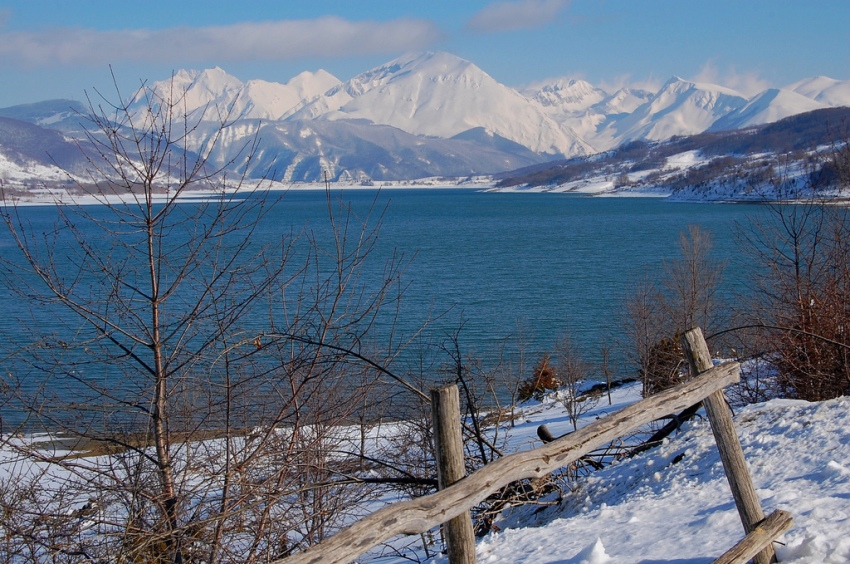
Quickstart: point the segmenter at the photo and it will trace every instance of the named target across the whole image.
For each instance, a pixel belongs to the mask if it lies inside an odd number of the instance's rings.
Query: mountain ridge
[[[625,88],[610,93],[581,79],[559,78],[522,91],[503,85],[473,63],[449,53],[437,51],[404,55],[343,81],[324,71],[305,71],[283,83],[254,79],[243,82],[218,67],[201,71],[180,69],[167,79],[151,83],[148,88],[165,99],[178,91],[191,119],[220,125],[225,119],[231,128],[224,144],[243,144],[250,132],[262,127],[279,145],[263,147],[268,156],[278,153],[282,162],[315,162],[303,178],[316,181],[329,171],[332,178],[370,178],[368,171],[385,171],[373,180],[398,179],[396,175],[468,169],[472,154],[490,155],[468,173],[485,174],[559,158],[589,155],[613,149],[631,141],[662,141],[671,137],[771,123],[788,116],[827,107],[850,105],[850,82],[817,76],[780,88],[767,89],[750,98],[724,86],[672,77],[656,92]],[[60,133],[69,139],[84,139],[81,125],[85,112],[83,105],[72,101],[49,101],[0,109],[0,117],[19,119]],[[433,157],[411,166],[378,166],[367,159],[379,153],[394,163],[406,159],[425,138]],[[308,122],[324,122],[315,141],[323,143],[328,152],[294,139]],[[345,153],[376,142],[381,148],[379,152]],[[139,95],[130,108],[142,112],[147,102]],[[333,143],[334,129],[349,142]],[[451,152],[461,140],[465,157]],[[234,147],[220,147],[221,155],[231,154]],[[301,128],[282,125],[288,123],[301,123]],[[287,161],[292,150],[302,152]],[[368,125],[377,129],[367,136]],[[351,135],[362,136],[356,143]],[[292,177],[292,169],[282,177]]]
[[[705,201],[763,201],[817,197],[848,198],[839,167],[848,153],[847,137],[837,137],[836,125],[850,123],[850,106],[829,107],[790,116],[774,122],[744,128],[705,132],[690,136],[680,136],[663,141],[637,140],[593,157],[578,157],[530,166],[496,175],[494,190],[553,192],[571,192],[589,194],[669,195],[678,200]]]

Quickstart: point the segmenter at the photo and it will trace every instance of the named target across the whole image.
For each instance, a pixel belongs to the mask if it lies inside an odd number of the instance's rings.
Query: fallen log
[[[661,428],[644,442],[632,449],[626,456],[633,457],[654,447],[661,443],[667,437],[679,429],[683,423],[693,418],[702,406],[702,401],[696,404],[687,408],[678,414],[672,417],[670,421]]]

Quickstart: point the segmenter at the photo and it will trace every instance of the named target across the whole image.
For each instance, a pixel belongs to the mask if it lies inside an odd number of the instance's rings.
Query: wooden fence
[[[419,534],[452,520],[460,533],[448,535],[449,555],[451,564],[474,562],[474,543],[464,522],[469,519],[469,510],[509,484],[518,480],[542,477],[577,460],[588,453],[650,422],[682,410],[702,401],[712,428],[734,499],[747,537],[715,561],[722,564],[743,563],[752,558],[758,564],[776,561],[771,542],[792,525],[791,515],[777,511],[766,520],[754,489],[722,390],[740,379],[740,366],[734,361],[714,367],[701,331],[696,327],[682,337],[682,343],[695,378],[636,403],[578,430],[535,449],[505,456],[456,481],[440,468],[440,490],[434,494],[390,505],[362,519],[308,550],[277,561],[281,564],[318,564],[350,562],[371,548],[399,534]],[[448,430],[436,429],[439,450],[452,449],[460,433],[459,424]],[[450,419],[459,420],[459,412],[450,407],[445,411]],[[437,453],[438,462],[457,457],[450,453]],[[444,435],[455,433],[455,439]]]

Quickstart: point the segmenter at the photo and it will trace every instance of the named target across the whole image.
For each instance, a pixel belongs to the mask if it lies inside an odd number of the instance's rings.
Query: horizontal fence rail
[[[689,407],[740,379],[740,365],[736,362],[727,362],[702,372],[695,378],[624,408],[575,432],[532,450],[515,453],[498,459],[449,487],[430,495],[390,505],[361,519],[310,549],[274,562],[281,564],[317,564],[350,562],[371,548],[399,534],[419,534],[448,521],[469,510],[505,486],[517,480],[542,477],[577,460],[588,453],[633,430],[657,419]]]

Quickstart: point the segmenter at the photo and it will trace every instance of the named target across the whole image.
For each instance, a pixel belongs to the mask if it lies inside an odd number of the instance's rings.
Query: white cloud
[[[727,87],[737,91],[746,96],[751,97],[771,87],[771,84],[766,80],[761,78],[757,72],[754,71],[739,73],[733,66],[722,72],[713,61],[708,61],[703,66],[698,73],[692,80],[696,82],[705,82]]]
[[[156,30],[148,29],[102,31],[82,28],[57,28],[32,32],[0,32],[0,66],[27,67],[78,65],[94,65],[123,62],[164,62],[285,60],[306,57],[354,56],[423,49],[441,38],[441,33],[431,21],[417,19],[401,19],[385,22],[345,20],[337,17],[323,17],[310,20],[292,20],[203,27],[176,27]]]
[[[467,28],[479,32],[498,32],[532,28],[545,25],[551,22],[556,15],[569,4],[569,0],[520,0],[516,1],[506,1],[493,3],[473,15],[467,23]]]

